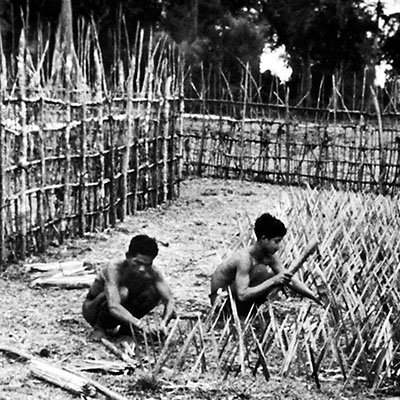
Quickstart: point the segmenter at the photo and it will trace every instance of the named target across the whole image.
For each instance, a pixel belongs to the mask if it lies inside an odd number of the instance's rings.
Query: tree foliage
[[[382,43],[381,48],[382,54],[382,58],[384,59],[392,66],[394,74],[400,74],[400,51],[399,53],[400,45],[400,13],[396,13],[388,16],[383,16],[384,24],[384,28],[388,33],[383,37],[381,41]]]
[[[197,72],[210,66],[222,69],[234,85],[240,85],[243,71],[242,66],[248,64],[251,72],[257,72],[261,55],[266,42],[278,45],[284,44],[290,57],[291,66],[294,71],[292,86],[302,86],[305,91],[313,89],[312,76],[350,75],[377,61],[381,57],[388,59],[393,67],[400,70],[400,61],[397,50],[400,42],[400,32],[392,29],[388,35],[379,30],[377,15],[381,18],[385,17],[378,3],[376,13],[367,10],[361,0],[149,0],[71,0],[75,32],[79,29],[79,21],[86,20],[95,22],[106,66],[111,67],[115,59],[117,49],[128,52],[135,40],[138,24],[146,30],[151,29],[156,32],[164,32],[185,51],[187,62]],[[24,26],[34,30],[45,27],[51,31],[55,31],[61,6],[61,0],[4,0],[0,9],[2,21],[2,36],[9,53],[15,52],[20,29]]]

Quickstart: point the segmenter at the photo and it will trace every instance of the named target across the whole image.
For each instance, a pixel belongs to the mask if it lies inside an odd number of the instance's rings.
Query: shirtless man
[[[158,253],[158,247],[156,241],[146,235],[137,235],[131,240],[125,260],[104,267],[99,273],[91,287],[84,301],[82,310],[84,318],[94,327],[94,338],[99,339],[111,333],[125,335],[131,335],[131,326],[136,330],[148,332],[154,330],[146,327],[141,319],[162,301],[164,305],[164,311],[160,331],[164,332],[168,323],[175,313],[174,308],[174,301],[170,289],[160,273],[152,263]]]
[[[276,254],[287,231],[285,225],[278,219],[265,212],[256,220],[255,225],[256,242],[248,248],[240,249],[219,265],[214,272],[211,279],[211,290],[210,299],[213,304],[220,290],[226,290],[230,287],[239,314],[244,316],[248,314],[253,305],[261,305],[266,299],[268,294],[275,288],[282,286],[288,286],[298,293],[311,299],[320,304],[322,303],[305,284],[293,276],[291,272],[285,269]]]

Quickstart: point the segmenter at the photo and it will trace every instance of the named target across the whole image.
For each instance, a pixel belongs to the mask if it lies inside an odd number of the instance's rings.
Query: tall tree
[[[387,60],[390,65],[392,66],[394,74],[400,75],[400,54],[399,50],[400,46],[400,13],[394,13],[389,15],[383,15],[382,18],[384,21],[384,27],[387,33],[387,35],[383,37],[381,46],[383,58]]]
[[[271,26],[271,36],[275,36],[277,45],[284,44],[289,54],[294,74],[294,81],[301,79],[303,90],[301,95],[312,90],[312,75],[331,75],[335,74],[341,78],[347,74],[352,77],[355,71],[359,71],[368,63],[374,48],[373,34],[377,27],[370,14],[363,8],[361,0],[311,0],[307,2],[300,0],[272,0],[264,3],[263,13],[270,22]]]

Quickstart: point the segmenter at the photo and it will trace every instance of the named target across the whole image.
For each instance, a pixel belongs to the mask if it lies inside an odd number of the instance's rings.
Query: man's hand
[[[284,285],[288,285],[290,282],[293,275],[291,272],[286,271],[282,271],[273,277],[274,281],[276,286]]]
[[[137,327],[143,335],[150,335],[154,337],[162,336],[166,334],[165,333],[163,329],[163,324],[160,325],[162,326],[159,326],[155,324],[143,323],[145,322],[140,321],[140,323],[136,325]]]

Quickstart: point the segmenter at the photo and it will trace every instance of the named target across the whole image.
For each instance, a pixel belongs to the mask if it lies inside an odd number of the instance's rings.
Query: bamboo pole
[[[124,151],[122,160],[121,175],[121,209],[120,216],[122,222],[128,213],[128,198],[127,198],[129,190],[128,185],[129,164],[131,156],[132,139],[134,134],[133,129],[133,80],[136,64],[136,58],[132,56],[130,64],[129,74],[127,82],[127,101],[125,123],[126,126],[124,140]]]
[[[361,100],[361,104],[360,108],[361,112],[362,112],[366,111],[364,109],[366,86],[366,77],[368,66],[364,67],[363,75],[362,90]]]
[[[184,148],[183,144],[184,136],[184,120],[183,115],[185,111],[184,85],[185,80],[184,71],[184,67],[183,63],[180,59],[181,57],[181,53],[179,56],[178,65],[180,69],[180,80],[179,101],[179,105],[178,124],[179,128],[178,143],[178,173],[177,171],[178,179],[178,196],[179,192],[180,183],[183,179],[183,165],[184,161],[183,152]]]
[[[238,346],[237,348],[239,352],[239,360],[241,375],[244,376],[245,372],[245,351],[244,336],[240,321],[237,310],[236,305],[236,303],[234,299],[231,291],[229,287],[228,290],[230,304],[232,311],[234,323],[238,336]]]
[[[290,91],[289,87],[286,88],[285,99],[285,124],[286,142],[285,140],[286,146],[286,184],[290,184],[291,182],[290,174],[291,174],[291,164],[290,149],[291,151],[290,142],[290,121],[289,100],[289,95]]]
[[[44,188],[46,185],[46,165],[45,142],[45,135],[44,110],[45,104],[41,95],[39,106],[39,132],[38,136],[39,140],[40,173],[39,181],[40,189],[38,192],[38,198],[37,213],[39,228],[39,251],[44,252],[47,248],[47,240],[45,226],[46,213],[44,201],[45,196],[45,192]]]
[[[139,125],[140,123],[139,118],[135,118],[134,123],[134,130],[135,134],[134,139],[134,171],[135,177],[134,175],[133,196],[133,213],[137,212],[138,206],[138,195],[140,175],[139,162],[140,153],[139,152],[139,146],[140,146],[139,142],[140,136],[139,134],[140,130]]]
[[[116,122],[113,117],[109,109],[108,117],[110,125],[109,130],[109,138],[108,136],[109,144],[109,163],[108,167],[109,183],[110,202],[109,215],[109,222],[112,227],[115,226],[117,218],[116,213],[116,203],[117,195],[116,191],[115,174],[115,150],[116,152],[115,137],[116,133],[115,130]]]
[[[239,179],[242,180],[244,179],[244,150],[245,152],[244,145],[244,140],[246,124],[247,108],[248,95],[249,77],[249,64],[247,61],[245,72],[244,80],[243,99],[243,106],[242,113],[241,130],[240,145],[239,164],[240,166]]]
[[[80,147],[80,168],[79,191],[79,235],[83,236],[86,231],[86,226],[87,198],[86,194],[87,186],[87,173],[88,175],[87,166],[87,120],[87,115],[86,94],[87,93],[83,92],[83,101],[81,107],[81,117],[82,119],[81,124]]]
[[[202,107],[202,111],[201,112],[203,116],[202,121],[202,129],[200,142],[200,146],[197,164],[197,176],[200,177],[202,176],[202,172],[203,168],[202,167],[205,148],[205,143],[206,129],[205,124],[206,102],[206,98],[205,100],[206,93],[205,82],[204,71],[204,67],[202,63],[201,66],[202,78],[201,99],[200,97]]]
[[[97,205],[97,210],[98,220],[96,224],[100,227],[100,231],[104,229],[106,225],[105,216],[105,153],[104,149],[105,139],[104,116],[103,118],[104,110],[102,83],[102,69],[100,61],[100,56],[97,47],[94,52],[95,85],[95,99],[97,112],[96,121],[97,124],[96,137],[97,148],[99,153],[98,170],[99,170],[98,174]]]
[[[64,135],[64,140],[65,146],[64,150],[65,158],[64,172],[63,202],[63,206],[61,219],[60,236],[60,242],[61,244],[64,240],[70,227],[68,220],[71,214],[71,187],[70,183],[71,163],[71,145],[70,138],[72,119],[71,105],[72,97],[72,91],[69,89],[67,89],[66,118],[66,126],[63,131]]]
[[[4,73],[2,68],[0,78],[0,273],[4,270],[6,256],[5,245],[4,225],[5,221],[4,220],[5,216],[4,209],[4,191],[5,187],[4,183],[5,165],[4,149],[5,137],[4,139],[5,131],[3,128],[2,118],[3,114],[3,107],[4,95],[5,91],[4,82],[2,74]],[[1,47],[1,53],[0,55],[3,60],[4,55]],[[1,42],[1,36],[0,38],[0,44]]]
[[[28,141],[26,99],[26,88],[27,80],[25,66],[25,55],[26,45],[24,28],[21,32],[19,47],[19,52],[17,57],[19,92],[20,111],[19,120],[21,131],[20,141],[18,153],[18,164],[20,175],[20,200],[19,215],[16,216],[16,220],[19,221],[20,227],[20,242],[18,251],[22,260],[25,260],[27,249],[27,224],[28,206],[26,190],[27,190],[27,151]]]
[[[155,376],[160,372],[162,367],[166,360],[166,357],[168,353],[170,345],[172,344],[172,340],[175,333],[179,326],[180,317],[179,319],[179,317],[175,320],[174,324],[170,330],[160,354],[156,363],[152,371],[154,376]]]
[[[166,80],[165,85],[163,96],[164,104],[162,114],[163,112],[163,130],[162,134],[163,140],[163,179],[163,202],[166,202],[168,197],[168,193],[173,194],[173,182],[169,188],[168,182],[168,178],[169,174],[172,174],[172,168],[168,170],[168,166],[169,150],[168,152],[169,145],[169,141],[173,141],[169,134],[170,128],[169,122],[170,116],[170,109],[171,89],[172,77],[168,76]],[[171,152],[170,161],[172,166],[173,160],[173,155],[174,151],[173,147],[173,143],[171,143]],[[171,177],[171,182],[173,181],[173,177]]]
[[[68,390],[78,395],[92,397],[96,394],[93,388],[94,388],[105,395],[112,400],[127,400],[126,398],[111,390],[99,383],[86,377],[81,373],[56,366],[32,356],[24,350],[6,344],[0,343],[0,351],[16,355],[29,362],[30,368],[33,374],[43,379],[60,387]]]
[[[3,127],[3,116],[5,95],[7,88],[7,68],[5,55],[3,49],[2,38],[0,34],[0,273],[5,267],[6,252],[5,249],[5,198],[4,194],[5,188],[5,159],[6,161],[5,152],[5,130]]]
[[[380,193],[385,194],[386,192],[385,182],[386,174],[386,152],[383,146],[382,140],[383,132],[382,116],[381,115],[378,99],[376,93],[374,89],[371,84],[370,88],[373,101],[375,109],[378,122],[378,135],[379,157],[379,176],[378,180],[379,188]]]
[[[144,207],[147,208],[151,204],[150,199],[150,175],[149,177],[150,169],[150,149],[151,121],[152,111],[154,100],[153,86],[154,80],[154,61],[152,53],[153,39],[153,33],[151,30],[148,47],[147,67],[142,88],[142,92],[146,97],[146,102],[144,124],[144,151],[145,155],[144,170],[144,174],[143,178],[144,182],[144,191],[143,195],[144,199]]]

